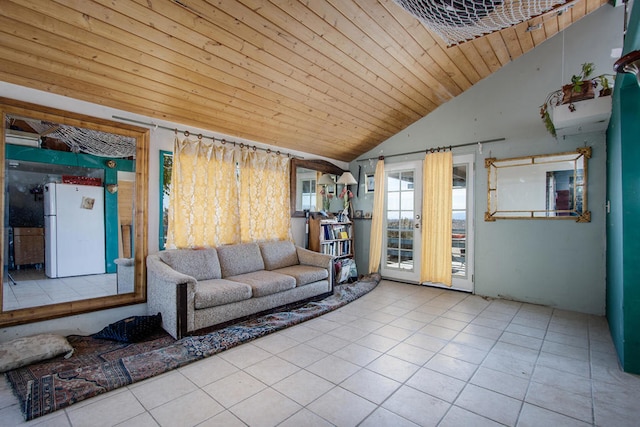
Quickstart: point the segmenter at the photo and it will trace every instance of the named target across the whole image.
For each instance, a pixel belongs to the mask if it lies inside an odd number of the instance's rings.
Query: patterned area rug
[[[300,323],[341,307],[374,289],[381,279],[377,274],[363,278],[355,283],[335,286],[334,294],[318,302],[312,302],[291,311],[274,313],[239,323],[204,335],[186,337],[177,341],[163,332],[145,341],[133,344],[118,343],[85,336],[69,336],[68,340],[75,350],[73,356],[68,359],[60,357],[7,372],[7,377],[20,402],[25,419],[30,420],[68,406],[83,400],[177,368],[252,340]]]

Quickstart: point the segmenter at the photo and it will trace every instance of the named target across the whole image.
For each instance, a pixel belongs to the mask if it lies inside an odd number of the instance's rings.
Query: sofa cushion
[[[245,244],[226,245],[218,247],[217,250],[223,279],[247,273],[264,270],[264,264],[260,249],[257,243],[243,243]]]
[[[159,252],[159,256],[161,260],[180,273],[188,275],[198,280],[218,279],[222,277],[220,266],[216,249],[212,248],[204,249],[180,249],[168,250]]]
[[[322,280],[328,279],[328,273],[327,269],[305,265],[294,265],[273,271],[275,272],[291,276],[295,278],[296,282],[296,286],[302,286]]]
[[[259,244],[266,270],[274,270],[299,264],[299,261],[295,245],[290,241],[282,240],[284,241],[274,241],[260,242]]]
[[[226,278],[229,280],[245,283],[251,287],[253,297],[259,297],[273,294],[287,290],[292,289],[296,287],[296,280],[294,277],[278,273],[265,270],[258,271],[234,276]]]
[[[195,308],[200,309],[223,305],[248,299],[252,297],[252,290],[250,286],[246,284],[238,282],[222,279],[207,280],[200,281],[196,284],[195,299]]]

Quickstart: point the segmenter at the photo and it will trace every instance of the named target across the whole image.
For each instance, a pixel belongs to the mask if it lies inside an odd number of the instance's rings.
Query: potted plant
[[[610,77],[613,81],[614,76],[610,74],[603,74],[598,76],[592,77],[596,66],[592,63],[583,63],[579,74],[571,76],[571,83],[563,85],[562,89],[551,92],[547,97],[544,104],[540,108],[540,115],[542,120],[550,134],[555,137],[557,136],[556,124],[554,120],[553,110],[563,105],[567,104],[567,110],[572,113],[576,111],[576,107],[573,103],[588,100],[596,99],[595,90],[599,85],[601,88],[597,98],[611,95]]]
[[[593,74],[595,67],[593,63],[583,63],[581,67],[581,71],[579,74],[571,76],[571,83],[567,84],[562,87],[563,95],[562,104],[580,101],[587,99],[592,99],[595,97],[594,88],[594,81],[588,78]]]
[[[599,93],[599,97],[606,96],[610,96],[612,92],[612,90],[609,84],[608,76],[613,78],[613,75],[610,75],[604,74],[597,77],[596,78],[600,83],[601,87],[602,87]]]

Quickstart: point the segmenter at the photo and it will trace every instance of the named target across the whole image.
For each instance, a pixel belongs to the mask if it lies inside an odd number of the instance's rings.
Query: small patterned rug
[[[163,331],[143,342],[128,344],[98,339],[87,336],[69,336],[68,340],[75,350],[73,356],[68,359],[59,357],[10,371],[6,375],[21,405],[24,417],[27,421],[69,406],[75,403],[120,387],[158,375],[266,335],[300,323],[341,307],[374,289],[380,281],[379,274],[361,278],[358,282],[336,286],[334,294],[320,301],[308,303],[301,307],[290,311],[274,313],[238,323],[201,336],[190,336],[176,341]]]

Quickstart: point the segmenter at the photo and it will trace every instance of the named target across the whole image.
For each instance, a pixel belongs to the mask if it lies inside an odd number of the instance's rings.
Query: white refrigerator
[[[103,187],[71,184],[50,183],[45,185],[44,194],[45,261],[45,272],[48,277],[53,278],[105,273],[105,256],[104,193]]]

